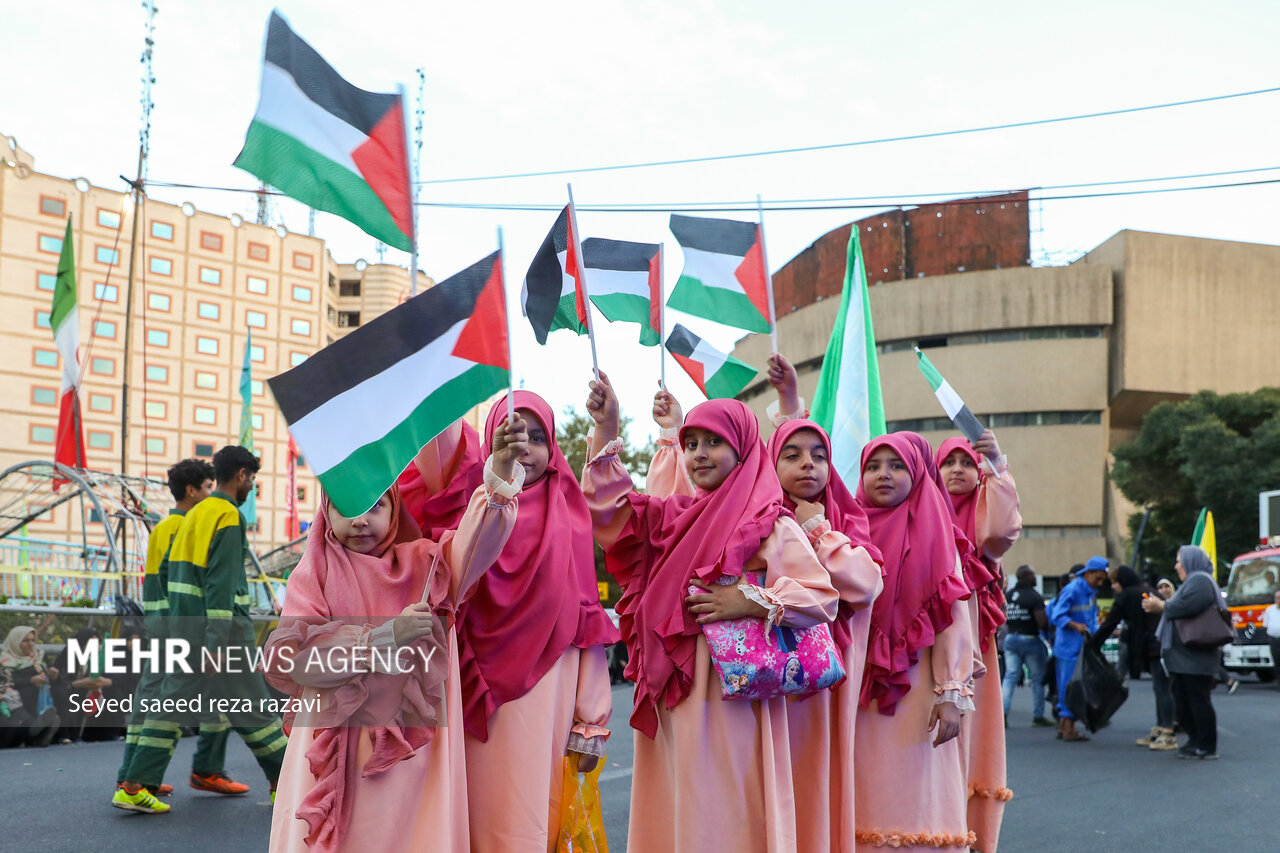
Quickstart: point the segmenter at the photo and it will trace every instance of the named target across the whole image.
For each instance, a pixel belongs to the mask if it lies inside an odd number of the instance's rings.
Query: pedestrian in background
[[[1025,665],[1032,693],[1033,709],[1032,726],[1045,727],[1053,725],[1045,715],[1045,676],[1048,654],[1047,647],[1040,634],[1049,627],[1044,601],[1035,586],[1036,573],[1028,564],[1017,568],[1016,583],[1007,598],[1007,633],[1004,644],[1005,672],[1003,680],[1003,703],[1006,726],[1014,690]]]
[[[1280,589],[1275,592],[1275,603],[1267,607],[1263,614],[1262,623],[1270,645],[1273,670],[1273,674],[1280,669]],[[1273,682],[1280,688],[1280,677]]]
[[[1058,690],[1059,738],[1067,742],[1087,741],[1089,737],[1076,730],[1074,716],[1066,704],[1066,687],[1072,676],[1086,637],[1097,629],[1098,608],[1096,602],[1096,592],[1107,579],[1108,562],[1104,557],[1096,556],[1089,559],[1076,579],[1063,588],[1047,609],[1048,618],[1057,628],[1054,644],[1054,652]]]

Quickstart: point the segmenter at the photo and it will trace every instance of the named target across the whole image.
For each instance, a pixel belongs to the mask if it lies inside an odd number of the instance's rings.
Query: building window
[[[204,371],[197,371],[195,374],[195,383],[196,387],[209,390],[216,390],[218,385],[216,373]]]
[[[147,332],[147,344],[152,346],[163,347],[168,347],[170,338],[168,330],[150,329]]]
[[[144,452],[149,455],[164,455],[166,452],[166,441],[164,438],[148,437],[144,441]]]
[[[53,292],[56,288],[56,275],[51,273],[37,273],[37,289]]]
[[[250,241],[247,245],[247,254],[250,259],[263,262],[268,262],[270,257],[270,250],[268,245]]]
[[[260,345],[249,344],[250,361],[260,363],[265,362],[265,348]]]
[[[145,368],[145,375],[146,381],[152,382],[167,383],[168,379],[168,367],[161,365],[147,365]]]
[[[33,362],[35,366],[48,367],[58,367],[58,351],[40,348],[35,348],[33,352]]]
[[[91,411],[110,413],[114,411],[114,400],[112,396],[105,394],[93,393],[89,395],[89,407]]]
[[[296,318],[291,320],[291,332],[296,335],[307,336],[311,335],[311,325],[310,321]]]
[[[93,335],[98,338],[115,339],[117,330],[116,323],[112,321],[99,320],[94,322],[93,327]]]
[[[55,441],[55,428],[46,426],[36,426],[34,425],[30,427],[30,442],[34,444],[43,444],[52,445]]]
[[[266,317],[265,313],[257,311],[250,310],[246,312],[246,325],[252,328],[266,328]]]
[[[306,354],[298,352],[292,352],[290,355],[290,363],[291,367],[295,367],[303,363],[307,358]]]
[[[306,486],[297,486],[296,491],[297,501],[301,503],[305,502],[307,499],[307,490]]]
[[[104,283],[95,283],[94,288],[95,300],[118,303],[118,290],[117,286]]]
[[[166,417],[167,413],[167,404],[162,401],[146,401],[144,405],[144,416],[148,418],[162,419]]]
[[[148,294],[148,307],[151,309],[165,312],[169,312],[171,308],[171,299],[169,295],[153,292]]]
[[[149,271],[154,274],[164,276],[172,276],[173,263],[172,260],[165,258],[152,256],[149,260]]]
[[[360,311],[339,311],[337,317],[337,325],[341,328],[359,327],[360,323]]]
[[[107,450],[112,449],[113,437],[111,433],[92,430],[88,432],[87,443],[90,449]]]
[[[216,424],[216,410],[210,407],[196,406],[194,410],[193,418],[196,423],[206,425],[212,425]]]
[[[314,261],[313,256],[306,253],[294,252],[292,258],[294,268],[300,270],[309,271],[313,269]]]
[[[44,253],[60,255],[62,248],[62,238],[50,235],[41,234],[38,238],[38,250]]]
[[[97,222],[98,226],[112,230],[119,230],[121,226],[121,212],[99,208],[97,211]]]
[[[258,430],[263,430],[264,419],[262,414],[258,413],[252,413],[251,418],[253,429]]]
[[[312,290],[306,287],[295,285],[292,289],[292,296],[295,301],[303,303],[311,303],[312,299]]]
[[[64,200],[41,195],[40,198],[40,213],[46,215],[58,217],[62,217],[66,216],[66,203]]]
[[[221,285],[221,271],[215,268],[201,266],[199,276],[202,283],[213,285]]]
[[[50,323],[51,312],[47,311],[37,310],[35,313],[35,324],[37,328],[51,328]]]
[[[221,252],[223,245],[223,239],[221,235],[212,232],[202,231],[200,239],[200,245],[202,249],[214,252]]]
[[[193,449],[193,455],[198,458],[210,458],[214,453],[214,445],[210,443],[195,442]]]
[[[220,307],[217,303],[202,302],[198,302],[198,316],[203,319],[213,320],[216,321],[220,319]]]
[[[268,293],[268,281],[264,278],[250,275],[247,279],[247,288],[250,293],[265,295]]]
[[[91,357],[90,368],[92,373],[99,375],[114,376],[115,372],[115,363],[114,359],[103,357]]]
[[[95,260],[99,263],[114,266],[119,264],[119,250],[104,246],[97,246],[95,249]]]
[[[361,280],[342,280],[339,285],[339,297],[359,297],[361,294]]]
[[[260,397],[264,395],[264,383],[260,380],[251,380],[251,395]]]
[[[172,241],[174,237],[174,229],[173,225],[165,222],[157,221],[152,221],[151,226],[151,237],[166,241]]]
[[[59,404],[59,393],[56,389],[36,386],[32,388],[31,402],[35,405],[51,406],[55,406]]]
[[[219,340],[202,336],[197,336],[196,349],[200,354],[217,355],[219,351]]]

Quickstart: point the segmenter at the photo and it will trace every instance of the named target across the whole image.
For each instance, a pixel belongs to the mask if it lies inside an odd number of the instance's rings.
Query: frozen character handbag
[[[782,626],[768,626],[762,618],[746,617],[739,619],[720,621],[702,625],[716,670],[720,678],[723,698],[733,700],[761,700],[788,695],[804,695],[835,686],[845,679],[846,673],[827,622],[801,629]],[[715,582],[719,585],[736,584],[740,582],[763,585],[764,572],[748,572],[741,578],[726,575]],[[691,586],[688,593],[697,594],[701,590]]]

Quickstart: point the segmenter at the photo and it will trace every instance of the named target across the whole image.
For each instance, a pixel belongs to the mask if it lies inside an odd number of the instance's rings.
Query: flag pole
[[[592,316],[591,303],[585,268],[585,260],[582,253],[580,235],[576,215],[576,207],[574,203],[572,185],[568,182],[567,187],[569,203],[570,225],[573,241],[572,249],[577,261],[578,272],[583,292],[584,308],[592,357],[593,371],[597,382],[600,376]]]
[[[418,292],[417,282],[419,261],[418,246],[418,216],[417,203],[418,181],[418,156],[411,157],[408,193],[411,211],[411,235],[410,297],[416,296]],[[407,94],[404,84],[398,84],[397,90],[401,103],[405,133],[406,157],[409,153],[411,142],[409,135],[409,120]]]
[[[775,306],[772,276],[768,262],[764,231],[764,210],[761,196],[758,192],[757,197],[762,262],[766,279],[770,329],[773,354],[779,353]]]
[[[658,256],[659,290],[659,340],[658,345],[660,356],[660,388],[664,391],[666,390],[665,379],[665,303],[664,270],[663,266],[665,243],[660,241]]]
[[[503,231],[502,227],[498,226],[497,231],[498,253],[503,285],[502,291],[504,321],[506,328],[506,339],[509,382],[509,388],[507,397],[508,423],[514,422],[514,375],[512,353],[510,318],[510,313],[507,309],[505,285],[505,257]]]

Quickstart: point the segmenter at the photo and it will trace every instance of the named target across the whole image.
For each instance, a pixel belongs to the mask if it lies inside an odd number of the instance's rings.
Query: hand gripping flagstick
[[[598,382],[600,376],[592,316],[591,303],[578,225],[576,217],[576,209],[573,198],[572,183],[567,183],[570,218],[570,228],[572,239],[571,251],[576,260],[577,274],[577,282],[581,287],[582,291],[581,295],[590,344],[594,374]]]
[[[505,257],[503,233],[502,226],[497,227],[497,236],[499,259],[499,264],[502,271],[503,311],[506,328],[506,338],[509,384],[507,399],[508,416],[507,420],[509,424],[514,422],[514,372],[511,368],[514,363],[512,359],[511,329],[510,324],[510,312],[507,308],[506,301],[505,278]]]
[[[764,235],[764,212],[761,194],[757,194],[757,203],[759,220],[761,255],[762,263],[766,280],[771,340],[773,353],[779,353],[774,295],[772,277],[768,261],[766,243]]]

